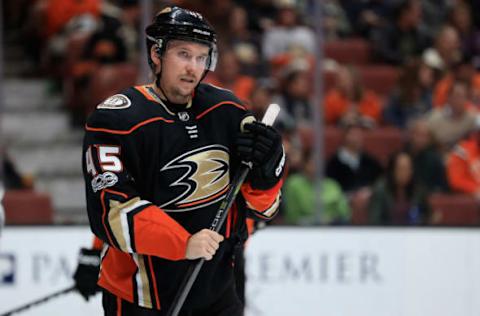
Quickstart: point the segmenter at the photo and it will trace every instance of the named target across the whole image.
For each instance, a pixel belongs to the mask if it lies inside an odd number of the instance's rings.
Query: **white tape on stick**
[[[262,123],[263,123],[269,126],[272,126],[274,122],[280,111],[280,108],[278,104],[273,103],[271,104],[270,104],[268,108],[262,119]]]

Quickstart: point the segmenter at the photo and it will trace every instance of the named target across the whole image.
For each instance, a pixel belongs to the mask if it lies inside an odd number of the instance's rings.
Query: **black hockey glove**
[[[237,137],[236,146],[238,156],[241,160],[252,164],[252,169],[249,174],[248,179],[253,188],[264,190],[272,188],[279,180],[282,177],[285,165],[285,156],[282,144],[282,137],[275,129],[262,123],[256,122],[244,124],[245,131],[240,133]]]
[[[76,288],[83,297],[88,301],[90,297],[96,294],[99,289],[97,284],[100,267],[100,250],[82,248],[80,249],[79,260],[78,265],[73,277],[74,279]]]

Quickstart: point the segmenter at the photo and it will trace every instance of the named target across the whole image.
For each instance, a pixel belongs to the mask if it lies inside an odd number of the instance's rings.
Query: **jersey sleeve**
[[[171,260],[180,260],[185,258],[186,246],[190,234],[178,223],[158,207],[149,201],[142,198],[138,191],[135,179],[132,174],[132,170],[138,169],[138,142],[132,135],[122,135],[111,133],[108,129],[90,128],[87,124],[83,150],[83,170],[86,186],[87,208],[91,227],[94,234],[109,245],[125,252],[156,256]]]
[[[453,151],[450,155],[447,160],[447,174],[449,183],[452,189],[459,192],[470,193],[475,193],[477,190],[477,183],[472,177],[470,172],[470,168],[466,152],[461,146],[457,145]]]
[[[241,187],[241,192],[246,202],[248,209],[247,216],[253,219],[263,221],[268,221],[274,218],[278,211],[280,205],[281,197],[281,188],[283,184],[284,180],[282,178],[275,186],[267,190],[261,190],[252,188],[248,182],[243,184]]]

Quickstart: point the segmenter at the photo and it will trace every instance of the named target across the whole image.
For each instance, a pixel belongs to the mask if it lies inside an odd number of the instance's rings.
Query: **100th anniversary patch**
[[[97,109],[123,109],[127,108],[131,106],[131,102],[129,98],[126,96],[122,94],[117,94],[108,98],[97,106]]]

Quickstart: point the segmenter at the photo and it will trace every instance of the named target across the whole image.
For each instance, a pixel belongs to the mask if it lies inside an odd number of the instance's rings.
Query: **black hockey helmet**
[[[165,50],[169,40],[175,39],[195,42],[207,45],[210,49],[209,54],[209,59],[205,70],[214,71],[217,60],[216,32],[207,20],[199,13],[181,8],[176,6],[171,6],[164,9],[157,13],[152,24],[146,28],[147,53],[150,66],[153,66],[150,56],[150,50],[153,45],[157,45],[157,53],[162,56]]]

